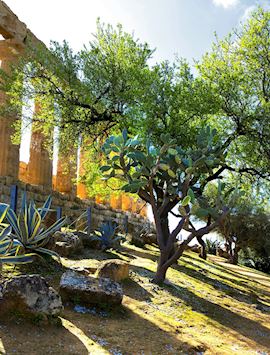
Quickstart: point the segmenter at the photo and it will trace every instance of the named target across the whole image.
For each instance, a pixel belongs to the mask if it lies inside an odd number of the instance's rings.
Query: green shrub
[[[239,256],[239,263],[242,265],[253,268],[260,271],[270,274],[270,256],[266,254],[268,253],[263,252],[259,252],[255,250],[252,248],[244,248],[246,249],[240,251]]]

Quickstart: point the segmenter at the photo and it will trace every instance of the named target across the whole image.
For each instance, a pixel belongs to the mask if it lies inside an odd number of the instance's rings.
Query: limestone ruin
[[[74,184],[77,175],[77,171],[82,172],[84,168],[81,166],[77,167],[77,152],[73,152],[75,157],[67,168],[62,166],[61,161],[68,161],[63,157],[59,157],[57,167],[56,176],[53,176],[53,162],[48,152],[44,146],[44,138],[41,132],[32,132],[30,147],[30,156],[28,164],[19,161],[20,151],[20,146],[12,144],[11,137],[14,132],[12,126],[18,117],[1,117],[0,122],[0,139],[1,143],[0,158],[0,177],[10,177],[14,181],[19,180],[25,183],[45,187],[69,195],[74,195],[83,199],[87,198],[87,194],[86,187],[80,183]],[[35,45],[42,43],[11,10],[4,2],[0,0],[0,34],[3,38],[0,42],[0,54],[1,68],[6,71],[10,70],[10,64],[16,62],[17,57],[23,54],[24,49],[27,44]],[[120,200],[112,201],[111,206],[117,209],[121,209],[132,212],[139,212],[146,217],[146,210],[141,203],[135,202],[125,196]],[[0,92],[0,104],[5,103],[6,97],[5,93]],[[81,157],[79,165],[82,165],[83,157]],[[37,106],[34,110],[38,110]]]

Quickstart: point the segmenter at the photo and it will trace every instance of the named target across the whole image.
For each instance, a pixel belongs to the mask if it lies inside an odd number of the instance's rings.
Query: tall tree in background
[[[225,144],[230,147],[227,162],[227,169],[262,177],[270,178],[270,127],[269,123],[270,117],[270,12],[258,7],[246,23],[223,40],[219,40],[214,44],[211,52],[206,54],[198,67],[202,77],[211,87],[219,102],[220,112],[216,119],[218,119],[226,139]]]

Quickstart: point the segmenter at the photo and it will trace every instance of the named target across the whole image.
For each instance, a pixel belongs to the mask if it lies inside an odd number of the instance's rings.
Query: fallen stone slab
[[[100,278],[109,278],[114,281],[118,282],[128,278],[129,276],[129,264],[126,262],[122,260],[114,259],[111,259],[107,260],[101,261],[96,272],[96,276]]]
[[[107,278],[96,278],[92,276],[86,276],[78,273],[74,271],[66,271],[62,276],[60,282],[60,294],[64,302],[71,302],[77,304],[83,305],[96,304],[105,304],[114,305],[121,304],[123,296],[123,292],[122,287],[118,283],[111,280]]]
[[[33,274],[35,275],[21,275],[5,281],[0,286],[0,316],[13,311],[23,316],[34,315],[54,316],[58,316],[63,309],[62,300],[58,293],[51,287],[48,284],[42,276]]]

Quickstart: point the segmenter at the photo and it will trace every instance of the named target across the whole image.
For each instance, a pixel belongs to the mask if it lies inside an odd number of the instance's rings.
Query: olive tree
[[[160,284],[164,281],[168,268],[178,260],[191,240],[196,237],[200,237],[208,233],[218,226],[227,213],[227,208],[218,202],[213,208],[208,205],[206,200],[203,196],[203,191],[207,184],[220,177],[216,172],[224,162],[225,154],[224,150],[219,142],[215,131],[208,127],[202,130],[197,138],[196,148],[188,149],[183,149],[176,144],[176,140],[171,138],[170,134],[160,134],[161,145],[153,145],[150,140],[145,141],[136,136],[128,139],[127,130],[123,131],[122,135],[110,136],[105,142],[102,148],[108,161],[101,168],[105,180],[117,177],[126,181],[122,188],[125,192],[136,193],[146,202],[151,205],[156,227],[157,239],[160,255],[156,274],[153,281]],[[208,215],[212,217],[204,227],[198,229],[189,221],[192,215],[199,217]],[[174,230],[169,229],[169,215],[172,211],[180,220]],[[184,227],[190,234],[184,241],[176,243],[178,235]],[[172,210],[177,207],[179,212],[175,214]]]
[[[227,170],[235,171],[246,175],[269,179],[270,135],[269,125],[270,105],[270,18],[270,11],[258,7],[246,22],[230,33],[226,38],[219,40],[214,43],[211,51],[204,56],[202,61],[198,66],[201,78],[212,87],[212,91],[216,98],[220,111],[216,119],[225,135],[227,147],[230,147],[227,162]]]

